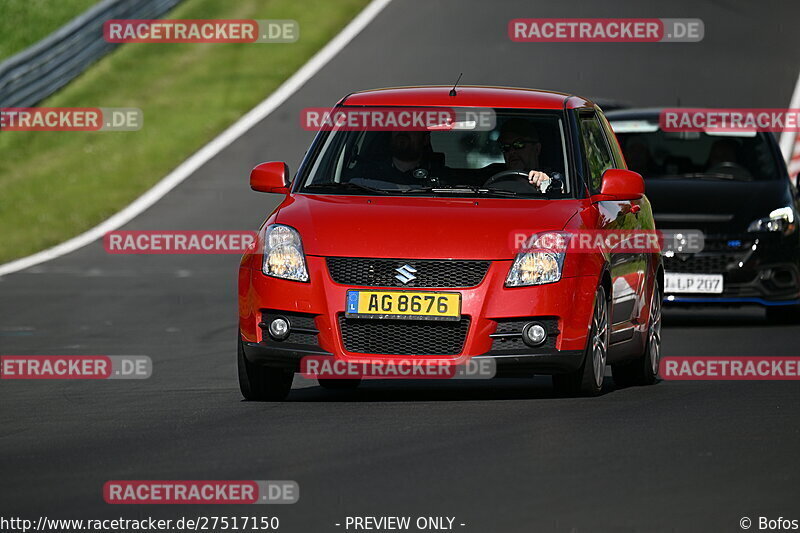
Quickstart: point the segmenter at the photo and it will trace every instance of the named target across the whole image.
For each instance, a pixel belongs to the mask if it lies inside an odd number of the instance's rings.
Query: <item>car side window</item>
[[[579,117],[582,145],[587,168],[589,185],[592,194],[600,191],[602,175],[604,171],[614,167],[614,161],[605,138],[602,127],[594,112],[589,113],[581,113]]]
[[[620,146],[612,127],[606,117],[601,113],[598,114],[604,130],[606,139],[615,163],[614,164],[614,168],[625,169],[625,160]]]

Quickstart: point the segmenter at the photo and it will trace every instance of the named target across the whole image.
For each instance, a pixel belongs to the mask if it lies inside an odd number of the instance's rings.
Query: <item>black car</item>
[[[798,192],[791,182],[775,136],[767,132],[714,133],[710,132],[666,132],[659,127],[659,109],[630,109],[606,113],[623,149],[629,168],[643,175],[646,181],[646,193],[652,204],[658,230],[701,230],[704,235],[703,249],[697,253],[665,252],[665,301],[677,304],[757,304],[765,307],[769,318],[777,320],[796,320],[800,314],[800,232],[798,228]]]

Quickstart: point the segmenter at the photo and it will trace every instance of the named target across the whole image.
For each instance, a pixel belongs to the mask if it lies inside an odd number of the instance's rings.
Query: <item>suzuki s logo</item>
[[[415,273],[418,271],[411,266],[407,264],[395,269],[398,273],[394,278],[405,284],[415,279],[416,279]]]

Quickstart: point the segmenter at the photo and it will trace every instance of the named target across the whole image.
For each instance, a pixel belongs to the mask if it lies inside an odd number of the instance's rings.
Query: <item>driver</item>
[[[533,185],[540,188],[541,192],[545,192],[555,183],[557,187],[563,180],[561,174],[557,172],[548,173],[542,170],[539,163],[539,157],[542,146],[539,135],[534,126],[530,121],[520,118],[514,118],[507,121],[502,125],[498,142],[508,170],[515,170],[528,173],[528,181]]]
[[[714,142],[710,150],[706,166],[706,171],[724,163],[730,163],[739,164],[737,152],[737,146],[736,142],[729,139],[722,139]]]
[[[435,160],[430,142],[430,133],[426,131],[403,130],[391,132],[388,140],[389,158],[384,156],[363,160],[354,169],[353,175],[358,177],[369,178],[404,186],[426,186],[437,182],[444,169],[440,163]]]

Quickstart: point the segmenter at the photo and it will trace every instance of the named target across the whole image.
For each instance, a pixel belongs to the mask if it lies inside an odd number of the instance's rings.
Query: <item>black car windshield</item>
[[[491,124],[457,120],[441,127],[435,124],[412,130],[340,128],[332,127],[325,137],[309,171],[302,175],[298,192],[314,194],[418,196],[482,196],[503,198],[548,199],[572,197],[563,115],[559,112],[508,110],[479,108],[492,116]],[[530,182],[529,175],[531,171],[543,172],[548,177],[537,185]],[[361,107],[352,109],[366,110],[375,109]],[[404,108],[378,108],[382,110]]]
[[[770,180],[779,178],[774,155],[766,133],[747,132],[725,133],[697,132],[663,132],[656,121],[623,119],[617,120],[610,118],[611,124],[618,138],[626,159],[628,168],[641,174],[647,179],[663,179],[676,178],[739,181]]]

